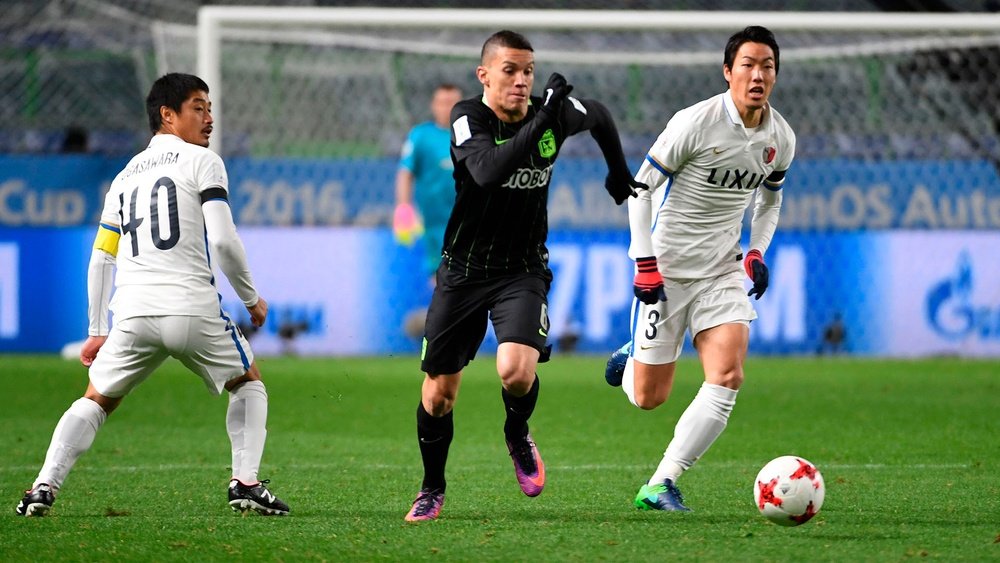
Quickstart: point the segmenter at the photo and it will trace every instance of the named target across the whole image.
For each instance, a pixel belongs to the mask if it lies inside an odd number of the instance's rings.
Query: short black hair
[[[481,53],[481,62],[485,64],[487,54],[498,48],[508,48],[521,50],[534,51],[531,44],[522,34],[509,30],[502,30],[493,34],[484,42]]]
[[[461,88],[455,84],[450,82],[441,82],[435,87],[434,92],[443,91],[456,91],[461,93]]]
[[[200,78],[194,75],[181,73],[170,73],[161,77],[154,82],[146,98],[146,107],[150,128],[153,133],[157,133],[162,125],[162,119],[160,113],[160,108],[165,106],[179,112],[184,101],[188,99],[193,92],[199,91],[210,92],[207,84]]]
[[[775,74],[777,74],[779,69],[779,48],[777,42],[773,33],[765,27],[759,26],[749,26],[729,37],[724,54],[724,65],[731,70],[733,65],[736,54],[742,45],[749,42],[765,44],[773,50],[774,58]]]

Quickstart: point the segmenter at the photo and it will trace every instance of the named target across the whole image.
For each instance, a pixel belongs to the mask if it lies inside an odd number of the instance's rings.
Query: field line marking
[[[109,466],[96,463],[74,468],[74,472],[94,471],[135,473],[142,472],[161,472],[210,469],[224,471],[230,468],[223,462],[218,464],[196,464],[192,463],[172,464],[157,464],[126,466]],[[848,470],[948,470],[972,468],[972,464],[964,463],[942,464],[881,464],[877,463],[857,464],[844,464],[833,463],[819,465],[821,469]],[[548,469],[562,471],[604,471],[608,470],[631,471],[651,470],[656,467],[652,461],[648,464],[592,464],[570,465],[547,465]],[[271,464],[271,466],[283,470],[311,470],[334,469],[350,467],[355,464],[331,463],[316,463],[314,464]],[[723,462],[702,462],[699,466],[711,468],[754,468],[758,465],[754,463]],[[419,470],[418,465],[384,464],[368,464],[368,468],[384,470]],[[40,466],[18,465],[16,466],[0,466],[0,473],[37,471]],[[493,469],[495,464],[460,465],[460,470],[470,470]]]

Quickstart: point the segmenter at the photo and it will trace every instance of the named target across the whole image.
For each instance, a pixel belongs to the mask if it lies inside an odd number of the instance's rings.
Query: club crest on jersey
[[[763,164],[769,164],[773,162],[775,158],[776,154],[776,148],[772,146],[764,147],[762,154]]]
[[[548,158],[554,155],[557,149],[555,135],[551,129],[547,129],[540,139],[538,143],[539,152],[542,157]]]

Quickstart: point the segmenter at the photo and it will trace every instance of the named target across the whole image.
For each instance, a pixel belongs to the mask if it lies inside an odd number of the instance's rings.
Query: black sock
[[[504,428],[505,437],[509,441],[522,440],[528,433],[528,427],[527,422],[533,412],[537,401],[539,390],[539,379],[536,373],[534,382],[528,392],[520,397],[515,397],[502,387],[502,396],[505,407],[506,417]]]
[[[417,411],[417,433],[424,469],[424,475],[422,489],[439,489],[443,492],[446,486],[445,475],[445,468],[449,449],[453,436],[454,427],[452,410],[442,417],[434,417],[428,414],[420,401]]]

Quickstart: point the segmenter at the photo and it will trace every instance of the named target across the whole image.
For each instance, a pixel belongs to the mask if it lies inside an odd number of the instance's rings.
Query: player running
[[[89,384],[83,397],[73,403],[58,422],[43,465],[34,482],[15,509],[20,516],[45,516],[77,459],[89,449],[99,429],[125,396],[171,355],[202,378],[211,393],[218,394],[225,388],[230,394],[226,423],[232,446],[232,478],[228,489],[229,505],[236,511],[254,510],[265,515],[287,515],[290,507],[272,494],[257,476],[265,442],[268,396],[247,340],[221,307],[210,260],[217,263],[248,310],[254,326],[263,326],[269,308],[257,292],[228,205],[228,174],[220,157],[207,149],[213,122],[207,84],[196,76],[172,73],[155,80],[145,102],[153,137],[147,149],[135,156],[115,179],[108,192],[88,270],[89,334],[80,354],[81,363],[89,367]],[[116,289],[110,304],[115,323],[109,329],[108,314],[113,277]]]
[[[743,364],[748,347],[749,323],[757,316],[747,296],[761,297],[768,287],[768,270],[763,259],[777,225],[782,196],[781,187],[795,152],[795,135],[787,123],[768,102],[779,69],[779,48],[771,31],[754,25],[733,35],[726,46],[722,71],[729,90],[676,113],[651,148],[635,179],[650,186],[629,203],[631,246],[628,254],[636,261],[635,294],[632,315],[632,340],[610,356],[605,376],[609,384],[622,387],[631,402],[642,409],[653,409],[667,401],[674,381],[675,363],[681,353],[685,330],[689,330],[703,367],[705,382],[678,421],[660,464],[633,501],[639,509],[687,511],[675,481],[703,455],[725,427],[743,379]],[[755,195],[749,250],[744,257],[740,247],[742,214]],[[753,288],[745,296],[741,269],[753,280]]]
[[[410,522],[437,518],[445,499],[445,465],[453,434],[453,411],[464,367],[474,358],[491,319],[499,343],[496,361],[506,415],[504,435],[522,493],[534,497],[543,491],[546,470],[527,426],[540,390],[535,366],[547,357],[547,294],[551,280],[546,245],[548,188],[554,163],[565,138],[588,129],[600,147],[610,170],[605,187],[619,205],[641,187],[632,177],[624,157],[615,125],[607,109],[597,101],[568,97],[572,88],[560,74],[551,75],[540,98],[531,96],[535,66],[532,45],[520,34],[505,30],[490,36],[483,45],[477,76],[483,87],[483,95],[457,103],[451,114],[452,156],[455,168],[456,200],[446,228],[443,254],[427,318],[421,364],[425,376],[417,412],[417,432],[424,470],[422,488],[405,519]]]

